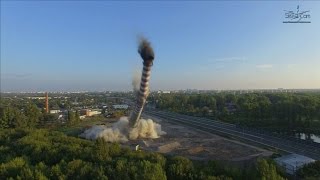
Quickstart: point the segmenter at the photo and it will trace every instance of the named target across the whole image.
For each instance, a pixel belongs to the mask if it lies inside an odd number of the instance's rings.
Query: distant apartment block
[[[25,97],[28,99],[35,99],[42,100],[47,98],[45,97]],[[51,97],[48,97],[48,99],[51,99]]]
[[[113,105],[111,106],[115,109],[127,109],[130,107],[126,104],[119,104],[117,105]]]
[[[170,94],[172,92],[170,91],[162,91],[160,90],[156,92],[159,94]]]

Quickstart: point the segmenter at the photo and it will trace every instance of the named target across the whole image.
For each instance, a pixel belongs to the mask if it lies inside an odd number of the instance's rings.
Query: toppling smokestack
[[[153,64],[154,57],[154,53],[150,43],[145,38],[141,38],[138,50],[138,52],[143,60],[143,68],[139,92],[137,94],[137,98],[135,106],[129,120],[129,123],[130,127],[135,127],[137,123],[137,122],[140,118],[141,114],[149,92],[149,83],[151,71],[151,68]]]
[[[48,92],[46,92],[45,95],[45,105],[46,113],[49,113],[49,103],[48,96]]]
[[[162,135],[167,134],[161,130],[161,125],[155,122],[150,119],[140,119],[141,113],[146,100],[149,93],[149,83],[151,68],[153,64],[154,57],[154,53],[149,42],[145,39],[141,39],[139,46],[138,51],[141,56],[143,60],[143,69],[140,84],[140,89],[136,84],[139,80],[134,79],[133,83],[136,94],[136,101],[135,106],[129,118],[125,117],[121,117],[117,122],[112,125],[112,127],[101,126],[94,126],[84,131],[80,136],[89,139],[93,139],[102,138],[108,142],[125,142],[130,139],[132,140],[140,138],[152,138],[150,139],[158,138]]]

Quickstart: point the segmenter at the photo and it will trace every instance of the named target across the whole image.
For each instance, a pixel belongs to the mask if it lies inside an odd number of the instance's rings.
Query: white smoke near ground
[[[128,141],[127,136],[124,135],[125,130],[126,132],[126,128],[128,125],[128,119],[126,118],[120,118],[119,121],[113,124],[112,127],[107,127],[103,125],[100,125],[94,126],[89,129],[85,130],[84,133],[80,134],[80,137],[83,137],[87,139],[93,140],[98,138],[102,138],[106,140],[104,141],[111,142],[124,142]]]
[[[130,139],[145,138],[150,138],[155,139],[153,138],[158,138],[165,133],[161,129],[161,125],[154,122],[150,119],[144,120],[146,119],[140,119],[137,123],[136,127],[132,129],[129,133],[129,137]]]
[[[141,138],[148,138],[153,139],[158,138],[162,135],[166,134],[167,133],[161,130],[161,125],[157,123],[150,119],[140,119],[137,123],[136,127],[130,129],[129,126],[129,121],[127,117],[121,117],[118,122],[114,123],[111,127],[108,127],[101,125],[94,126],[89,129],[86,130],[81,134],[78,136],[88,139],[93,140],[98,138],[102,138],[107,142],[126,142],[130,139],[133,140]]]

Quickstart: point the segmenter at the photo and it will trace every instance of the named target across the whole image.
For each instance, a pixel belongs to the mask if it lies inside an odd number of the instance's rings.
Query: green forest
[[[63,133],[44,129],[2,129],[0,133],[0,179],[78,179],[148,179],[152,180],[161,179],[210,179],[214,180],[223,179],[283,179],[280,172],[272,161],[263,159],[259,160],[255,166],[250,166],[243,168],[232,166],[225,166],[220,163],[212,161],[206,162],[196,162],[180,156],[169,157],[157,153],[138,151],[133,151],[128,148],[122,147],[118,144],[107,143],[100,139],[93,141],[67,136]]]
[[[107,143],[101,139],[92,141],[79,138],[75,135],[69,136],[65,133],[58,131],[59,128],[68,128],[80,123],[77,112],[69,111],[69,116],[66,124],[55,123],[57,117],[51,114],[47,114],[32,101],[24,101],[20,103],[12,101],[2,101],[0,105],[0,179],[68,179],[150,179],[195,180],[199,179],[226,180],[233,179],[254,180],[258,179],[269,180],[285,179],[290,178],[276,165],[272,159],[259,159],[255,162],[238,165],[217,161],[197,161],[179,156],[170,156],[152,152],[136,151],[117,143]],[[225,95],[223,103],[218,100],[218,96],[210,95],[168,95],[164,96],[153,97],[159,107],[164,108],[165,104],[173,111],[200,116],[225,117],[224,121],[231,121],[237,115],[246,118],[260,117],[255,110],[251,110],[246,114],[238,109],[232,113],[230,112],[224,114],[225,107],[224,103],[233,102],[248,102],[244,98]],[[319,169],[319,161],[305,167],[298,172],[299,179],[315,179],[320,178]],[[314,103],[315,107],[308,107],[310,114],[297,113],[297,121],[309,121],[310,125],[318,115],[313,109],[319,107],[319,100]],[[216,110],[211,112],[203,111],[204,107]],[[234,97],[237,101],[230,101],[230,97]],[[296,126],[296,122],[292,120],[292,127]],[[258,121],[263,121],[266,119],[261,117]],[[258,95],[251,95],[259,100]],[[193,106],[191,102],[198,102]],[[180,101],[185,103],[177,105]],[[170,98],[175,98],[174,103]],[[189,108],[181,108],[182,105]],[[270,108],[274,106],[269,104]],[[278,112],[269,112],[276,114]],[[268,118],[277,118],[272,116]]]
[[[320,134],[320,93],[259,93],[237,94],[227,93],[205,94],[161,94],[151,96],[150,100],[157,108],[161,109],[194,116],[200,116],[220,120],[226,122],[247,126],[263,128],[269,130],[281,132],[296,132]]]

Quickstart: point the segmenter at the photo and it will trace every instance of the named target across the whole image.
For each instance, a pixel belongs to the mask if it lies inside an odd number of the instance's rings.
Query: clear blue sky
[[[28,2],[20,1],[1,1],[1,91],[55,91],[100,90],[130,90],[133,74],[141,69],[142,61],[137,53],[137,35],[144,35],[152,42],[156,55],[151,80],[151,89],[225,89],[268,88],[320,88],[320,2],[306,1],[267,1],[260,2],[256,1],[238,2],[234,1],[220,2],[146,2],[64,1],[32,1]],[[285,10],[296,10],[298,4],[301,10],[310,10],[311,24],[284,24]]]

